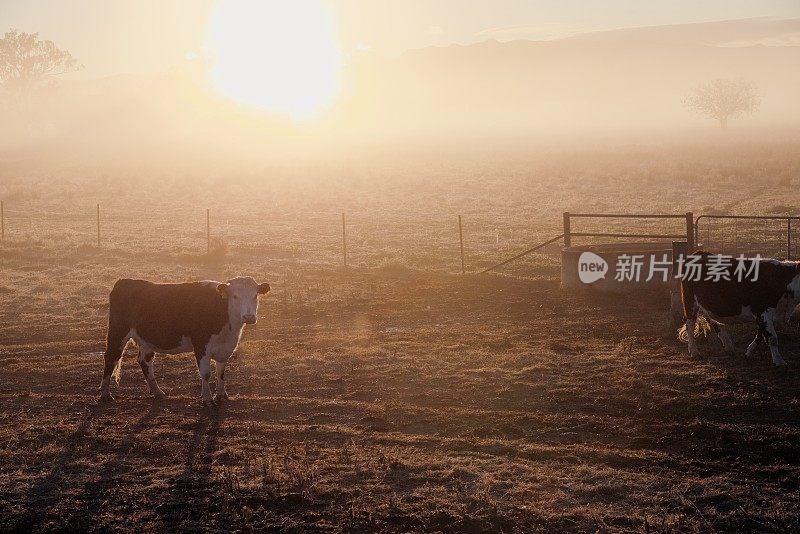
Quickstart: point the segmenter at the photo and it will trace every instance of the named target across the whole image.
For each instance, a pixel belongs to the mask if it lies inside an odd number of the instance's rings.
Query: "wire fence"
[[[164,213],[163,207],[106,207],[100,203],[72,206],[68,209],[17,207],[4,202],[0,207],[0,239],[3,245],[0,252],[28,246],[70,251],[78,248],[84,252],[145,251],[151,254],[168,254],[180,257],[214,257],[222,248],[232,253],[255,254],[277,261],[295,261],[345,267],[406,267],[464,273],[484,269],[528,247],[531,242],[554,231],[556,224],[534,225],[530,228],[503,226],[486,214],[463,215],[456,214],[433,217],[423,221],[397,213],[390,217],[384,212],[352,213],[327,211],[287,214],[266,209],[246,214],[222,208],[204,208],[196,205],[176,207],[172,213]],[[549,270],[551,275],[557,274],[559,246],[555,244],[540,254],[525,260],[517,269]]]
[[[0,204],[0,253],[28,246],[57,250],[61,249],[99,252],[132,251],[197,259],[215,259],[228,252],[257,255],[266,259],[349,267],[403,267],[464,273],[485,271],[501,265],[505,272],[525,276],[558,276],[560,247],[577,238],[587,244],[623,239],[676,238],[688,231],[700,247],[715,253],[756,255],[780,258],[797,258],[800,227],[800,216],[755,216],[701,215],[692,222],[691,214],[646,216],[626,214],[564,214],[564,221],[523,221],[510,225],[508,218],[498,219],[487,213],[440,215],[425,220],[377,211],[354,213],[323,211],[288,212],[266,208],[247,213],[223,208],[204,208],[198,205],[120,206],[105,207],[102,203],[42,207],[12,206],[4,200]]]
[[[755,216],[733,215],[701,215],[697,219],[695,228],[697,240],[703,247],[722,254],[753,256],[757,254],[767,257],[793,260],[798,258],[798,249],[797,244],[800,237],[800,216]]]

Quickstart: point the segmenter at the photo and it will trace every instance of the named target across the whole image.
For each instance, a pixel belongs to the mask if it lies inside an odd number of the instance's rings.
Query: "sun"
[[[332,14],[324,0],[219,0],[211,17],[209,38],[214,60],[212,75],[214,86],[225,96],[237,102],[300,120],[310,119],[332,105],[340,89],[341,55]]]

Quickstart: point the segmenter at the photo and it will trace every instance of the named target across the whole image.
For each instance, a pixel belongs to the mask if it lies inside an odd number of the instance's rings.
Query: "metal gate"
[[[695,231],[693,213],[689,212],[682,214],[611,214],[589,213],[577,213],[563,212],[563,236],[565,248],[571,246],[573,237],[627,238],[635,238],[652,240],[685,239],[691,249],[694,244]],[[685,232],[682,227],[680,232],[664,233],[663,229],[658,231],[652,230],[647,232],[640,230],[633,232],[628,231],[618,232],[575,232],[572,228],[572,220],[577,218],[588,219],[617,220],[617,222],[635,220],[639,221],[634,228],[641,228],[642,221],[665,222],[680,220],[685,221]],[[623,229],[630,229],[632,225],[625,223]]]
[[[713,253],[732,255],[759,256],[783,259],[791,259],[799,257],[797,244],[800,237],[800,216],[758,216],[736,215],[701,215],[696,218],[694,226],[696,246]]]

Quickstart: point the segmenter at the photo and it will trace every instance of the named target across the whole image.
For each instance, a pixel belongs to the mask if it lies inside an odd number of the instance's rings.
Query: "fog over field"
[[[465,145],[468,152],[476,145],[500,148],[562,145],[580,148],[597,141],[636,142],[649,138],[656,142],[686,139],[691,144],[717,135],[707,118],[689,112],[683,101],[692,88],[715,79],[747,80],[756,87],[760,97],[759,111],[731,122],[732,135],[774,138],[795,137],[800,116],[800,71],[795,67],[800,59],[800,19],[764,18],[612,30],[543,41],[487,39],[473,44],[418,48],[390,56],[367,50],[354,50],[342,58],[341,93],[312,120],[296,121],[220,97],[211,78],[212,57],[191,57],[159,73],[86,78],[73,74],[27,98],[24,106],[5,108],[0,140],[7,151],[76,163],[127,162],[139,166],[153,159],[183,166],[212,160],[221,163],[280,161],[391,151],[401,145],[433,152]]]
[[[698,318],[698,354],[677,332],[689,319],[677,281],[606,292],[600,284],[575,287],[570,254],[654,250],[676,256],[683,244],[721,254],[800,260],[800,8],[795,1],[727,2],[452,0],[142,0],[0,1],[0,354],[0,531],[427,532],[792,532],[800,526],[800,336],[791,305],[772,335],[761,316],[717,335]],[[787,303],[796,294],[777,283],[745,295]],[[648,218],[581,218],[586,214],[648,214]],[[133,338],[116,361],[119,335]],[[795,263],[772,263],[782,273],[796,273]],[[775,365],[776,346],[789,366]]]

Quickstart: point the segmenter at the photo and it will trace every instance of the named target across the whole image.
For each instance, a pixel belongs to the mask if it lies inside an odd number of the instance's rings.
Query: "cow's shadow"
[[[83,495],[91,494],[96,487],[105,488],[117,488],[116,479],[132,469],[124,459],[131,454],[133,448],[137,446],[136,436],[154,427],[154,421],[169,405],[169,401],[165,399],[151,399],[149,408],[144,412],[136,423],[120,437],[120,441],[113,456],[103,463],[96,472],[96,478],[86,482],[83,489]],[[91,530],[101,530],[110,526],[99,522],[101,516],[88,509],[80,511],[81,516],[89,521]],[[87,506],[91,506],[91,499],[85,499]]]
[[[228,401],[213,408],[203,408],[198,415],[188,447],[186,462],[187,472],[194,473],[202,473],[210,469],[213,455],[216,451],[220,428],[227,417]]]
[[[175,528],[180,526],[186,518],[185,513],[190,500],[201,498],[213,491],[215,481],[213,465],[218,448],[218,441],[227,416],[229,400],[213,408],[201,408],[191,426],[191,433],[188,437],[183,472],[169,480],[170,488],[154,511],[160,516],[162,524]],[[216,501],[209,499],[209,505]]]
[[[25,512],[15,528],[19,531],[32,532],[39,531],[50,518],[48,511],[59,502],[63,488],[68,480],[71,471],[76,468],[78,457],[78,449],[85,444],[87,434],[95,420],[115,411],[114,405],[101,402],[87,407],[76,428],[66,439],[64,450],[58,455],[52,459],[48,472],[34,481],[26,493],[25,500]]]
[[[716,335],[712,334],[699,346],[700,356],[698,360],[684,353],[688,365],[702,365],[710,370],[701,373],[704,385],[709,385],[714,393],[706,394],[707,401],[702,410],[696,414],[698,423],[703,428],[714,430],[702,447],[709,461],[718,461],[722,458],[755,466],[768,461],[791,465],[796,461],[798,450],[796,443],[783,429],[795,428],[800,420],[795,409],[800,388],[800,337],[795,333],[779,333],[779,350],[789,367],[777,367],[773,364],[768,346],[764,342],[751,357],[745,355],[746,346],[755,335],[755,328],[741,330],[734,337],[736,351],[733,355],[726,353]],[[763,436],[748,435],[747,427],[762,429]]]
[[[99,402],[86,408],[74,431],[66,438],[64,450],[51,460],[49,470],[33,482],[24,495],[24,512],[13,529],[18,531],[31,532],[49,528],[62,528],[68,530],[101,529],[108,526],[100,523],[102,515],[92,508],[98,502],[93,498],[85,498],[100,491],[112,491],[117,485],[115,481],[133,467],[126,460],[137,443],[136,436],[158,427],[157,418],[176,401],[155,399],[134,425],[117,437],[118,443],[112,453],[99,465],[88,470],[79,468],[87,448],[95,448],[90,430],[93,425],[106,423],[109,418],[122,417],[120,400],[110,403]],[[194,494],[191,490],[207,491],[213,481],[211,465],[216,452],[219,434],[227,415],[227,404],[211,409],[198,408],[196,419],[191,426],[183,472],[169,481],[172,486],[154,511],[162,516],[165,525],[178,525],[186,508],[186,501]],[[69,498],[81,503],[79,507],[71,509],[68,516],[59,516],[57,524],[47,524],[54,519],[52,512],[64,498],[65,488],[81,488]]]
[[[147,429],[151,428],[154,421],[159,415],[163,413],[168,404],[168,400],[155,398],[151,402],[150,406],[147,411],[140,418],[137,422],[131,429],[131,434],[138,434]]]
[[[704,335],[698,336],[698,344],[702,357],[722,366],[726,364],[746,368],[763,365],[773,366],[769,346],[765,341],[758,345],[753,355],[748,357],[744,354],[749,344],[756,336],[757,328],[755,324],[746,323],[727,327],[734,342],[735,352],[731,355],[724,350],[722,343],[716,334],[710,331]],[[778,334],[778,348],[782,356],[789,364],[786,369],[775,369],[780,372],[790,370],[794,367],[800,366],[800,330],[795,326],[781,325],[775,326]],[[681,344],[685,347],[685,343]]]

